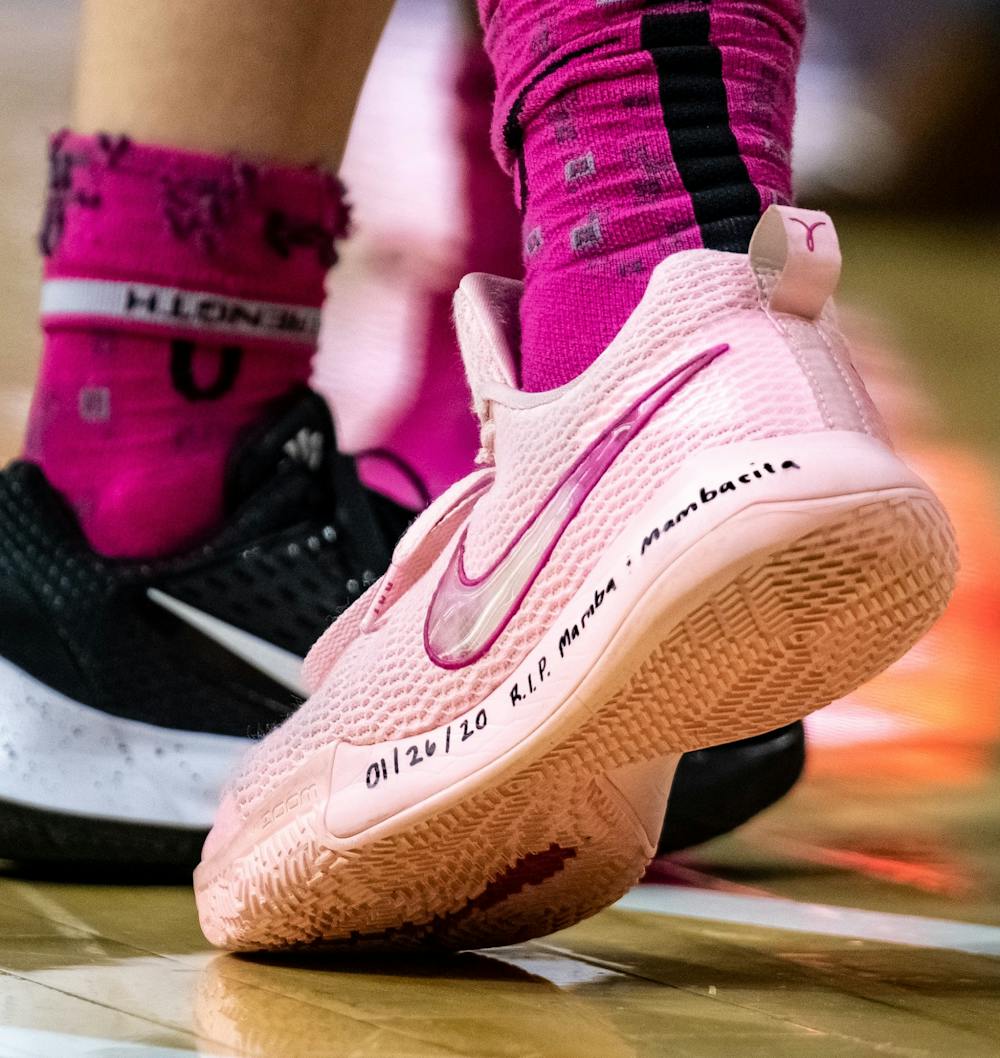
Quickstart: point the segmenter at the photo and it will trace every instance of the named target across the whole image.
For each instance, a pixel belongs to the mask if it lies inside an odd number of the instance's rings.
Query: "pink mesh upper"
[[[498,640],[481,660],[454,672],[435,667],[424,650],[423,631],[429,601],[452,549],[446,542],[430,568],[381,615],[369,635],[357,631],[370,602],[362,598],[310,656],[310,674],[323,679],[310,701],[253,751],[233,791],[245,811],[317,747],[339,740],[362,744],[413,735],[450,720],[497,687],[534,645],[617,534],[652,497],[682,460],[702,448],[834,428],[881,434],[876,415],[854,375],[829,314],[818,325],[771,316],[746,256],[696,251],[673,256],[658,267],[643,300],[612,345],[578,379],[555,391],[527,395],[504,384],[511,364],[502,322],[516,320],[516,287],[470,276],[456,296],[456,316],[478,411],[483,421],[484,448],[496,461],[496,478],[467,519],[466,564],[471,577],[485,569],[505,548],[582,449],[641,394],[698,353],[723,342],[731,346],[660,411],[611,467],[569,526],[526,599]]]

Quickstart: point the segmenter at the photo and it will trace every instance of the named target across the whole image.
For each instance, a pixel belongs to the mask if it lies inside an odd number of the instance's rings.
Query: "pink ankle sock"
[[[357,205],[359,237],[351,251],[361,251],[360,263],[332,276],[315,383],[330,396],[342,441],[357,455],[364,484],[405,506],[421,508],[474,468],[480,439],[452,320],[452,302],[456,286],[467,272],[484,271],[515,277],[521,273],[520,219],[510,194],[510,182],[497,163],[490,145],[489,126],[496,87],[491,64],[478,40],[462,41],[452,54],[438,54],[435,69],[450,68],[439,80],[408,68],[406,48],[429,43],[421,39],[400,41],[391,20],[362,99],[344,164]],[[399,171],[409,149],[420,149],[420,137],[428,132],[398,111],[397,98],[402,90],[422,109],[420,121],[440,125],[436,162],[445,177],[397,189],[405,203],[394,197],[386,175]],[[380,326],[393,311],[385,305],[390,297],[404,301],[404,327]],[[426,227],[416,225],[410,210],[417,210]],[[364,290],[351,289],[361,273]],[[406,283],[393,273],[401,267]],[[394,244],[402,231],[406,242]]]
[[[424,485],[422,504],[431,501],[461,477],[473,471],[480,440],[452,320],[453,291],[465,273],[483,271],[506,275],[519,270],[519,219],[510,199],[508,182],[491,151],[488,131],[496,87],[489,60],[477,41],[463,49],[452,102],[456,124],[462,190],[467,221],[463,252],[458,268],[445,289],[430,292],[422,376],[409,411],[397,423],[381,447],[379,458],[365,458],[360,465],[367,484],[402,501],[398,484],[400,467],[407,466]]]
[[[324,171],[258,166],[237,159],[192,154],[102,135],[92,138],[62,133],[52,140],[50,192],[40,242],[46,258],[42,305],[45,346],[24,454],[39,465],[78,513],[84,531],[97,551],[113,556],[157,556],[187,547],[209,533],[221,519],[224,466],[235,436],[273,400],[308,378],[326,272],[334,258],[334,239],[345,233],[347,214],[339,183]]]
[[[556,387],[578,375],[606,347],[640,299],[653,267],[672,252],[701,247],[743,253],[763,208],[790,200],[790,152],[795,82],[804,24],[802,0],[713,0],[652,3],[647,0],[480,0],[480,10],[499,87],[493,119],[493,145],[511,176],[522,212],[526,283],[522,312],[522,386],[530,391]]]

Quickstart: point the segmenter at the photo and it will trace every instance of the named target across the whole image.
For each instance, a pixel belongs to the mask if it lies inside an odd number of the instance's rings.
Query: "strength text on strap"
[[[131,323],[233,336],[314,344],[319,331],[320,310],[312,307],[235,298],[217,294],[129,282],[77,279],[50,279],[43,284],[41,306],[43,322],[89,320],[123,324]]]

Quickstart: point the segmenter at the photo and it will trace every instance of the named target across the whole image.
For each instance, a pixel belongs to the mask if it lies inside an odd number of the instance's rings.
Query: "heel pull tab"
[[[817,319],[838,286],[842,261],[838,237],[832,220],[826,213],[772,205],[765,213],[758,225],[750,245],[750,263],[759,284],[765,304],[774,312],[794,314],[806,319]]]

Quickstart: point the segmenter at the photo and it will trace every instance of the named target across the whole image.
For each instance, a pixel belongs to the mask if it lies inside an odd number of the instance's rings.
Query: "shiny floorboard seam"
[[[658,885],[646,885],[634,889],[614,906],[620,910],[644,912],[667,916],[700,919],[793,932],[875,941],[1000,958],[1000,928],[987,925],[821,904],[808,903],[771,897],[724,893]]]

